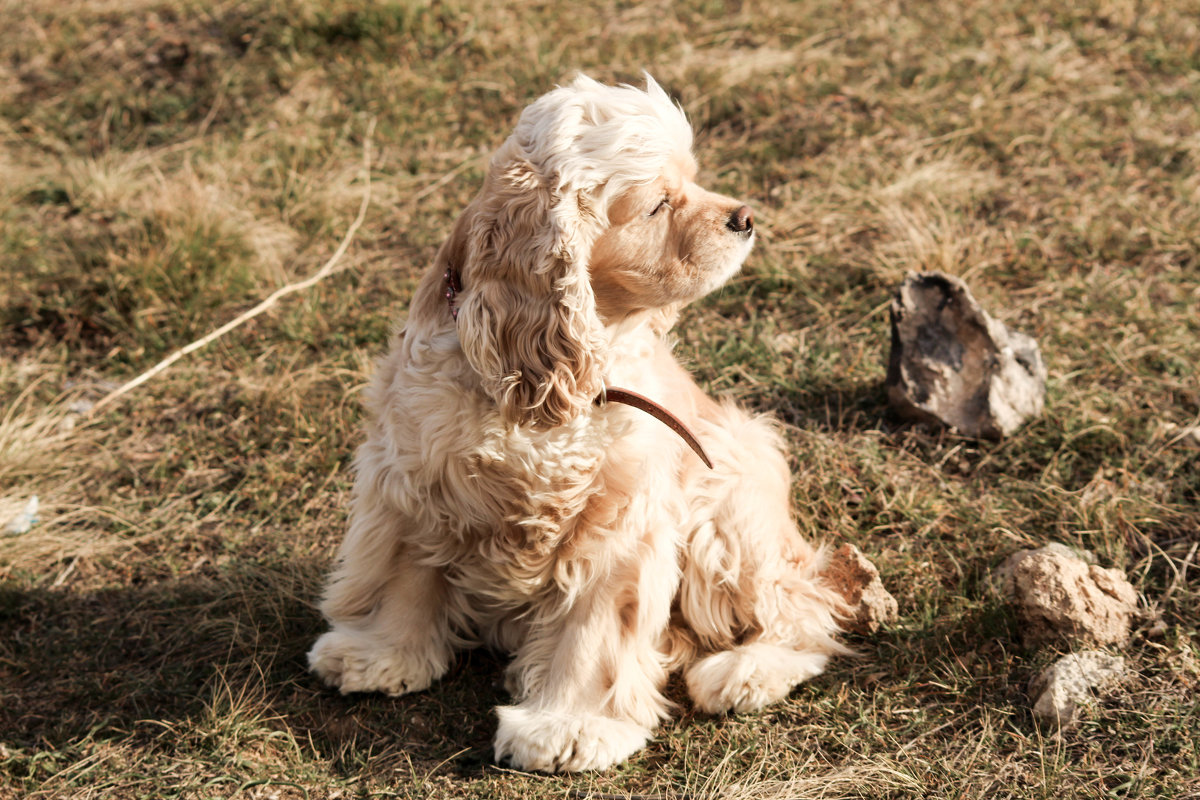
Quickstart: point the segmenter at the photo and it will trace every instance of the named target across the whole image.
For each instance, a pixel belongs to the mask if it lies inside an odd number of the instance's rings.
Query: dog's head
[[[443,252],[446,262],[462,277],[456,322],[463,351],[509,420],[548,428],[568,421],[589,406],[602,389],[608,339],[614,327],[635,315],[676,308],[716,288],[737,271],[753,244],[752,212],[741,202],[703,190],[694,182],[696,166],[690,152],[692,132],[683,113],[651,78],[644,91],[628,86],[608,87],[582,76],[569,85],[546,94],[524,111],[514,132],[493,158],[483,189],[459,221]]]

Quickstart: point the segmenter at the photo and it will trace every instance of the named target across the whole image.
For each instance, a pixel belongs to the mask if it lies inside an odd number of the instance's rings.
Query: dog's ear
[[[601,390],[606,340],[595,306],[587,270],[587,257],[600,228],[580,194],[551,188],[527,161],[496,159],[481,194],[471,206],[472,219],[457,232],[464,240],[454,244],[462,259],[457,324],[462,350],[508,421],[543,428],[564,424],[589,406]]]

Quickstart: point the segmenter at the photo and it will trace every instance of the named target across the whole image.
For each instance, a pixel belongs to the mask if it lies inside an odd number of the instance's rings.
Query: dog
[[[662,693],[669,674],[681,669],[694,706],[708,713],[752,711],[785,697],[795,685],[822,672],[829,657],[847,651],[837,640],[844,600],[820,578],[824,552],[803,540],[789,512],[789,473],[776,423],[707,397],[673,356],[667,334],[683,306],[720,286],[739,270],[755,242],[754,214],[744,203],[697,186],[690,125],[683,112],[648,75],[645,88],[607,86],[582,76],[530,104],[491,161],[482,190],[462,213],[415,293],[406,323],[393,337],[367,391],[366,438],[356,456],[356,481],[348,529],[319,607],[331,626],[307,654],[312,670],[340,692],[381,692],[394,696],[424,690],[447,671],[456,650],[484,645],[514,655],[504,678],[513,703],[499,707],[494,756],[520,769],[549,772],[608,769],[640,749],[673,706]]]

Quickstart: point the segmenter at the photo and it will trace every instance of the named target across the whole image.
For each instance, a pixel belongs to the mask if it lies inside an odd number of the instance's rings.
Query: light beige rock
[[[1035,339],[1009,329],[981,308],[962,279],[939,272],[910,273],[895,293],[891,306],[892,340],[886,383],[890,405],[901,415],[923,421],[938,421],[970,436],[988,438],[1005,437],[1043,410],[1047,372]]]
[[[1062,545],[1051,545],[1041,549],[1020,551],[1009,558],[997,571],[1000,591],[1014,608],[1022,624],[1022,636],[1029,644],[1040,644],[1065,641],[1102,645],[1122,645],[1128,641],[1132,620],[1138,609],[1138,595],[1121,571],[1087,563]]]
[[[1099,651],[1083,651],[1065,656],[1036,677],[1030,684],[1030,696],[1036,698],[1033,708],[1034,714],[1044,722],[1061,727],[1066,727],[1076,723],[1083,709],[1095,704],[1097,696],[1120,683],[1126,672],[1124,658]]]
[[[1074,547],[1058,542],[1050,542],[1037,549],[1027,549],[1016,552],[1007,559],[992,572],[992,580],[994,587],[1002,597],[1007,598],[1011,596],[1009,585],[1015,565],[1021,561],[1024,556],[1035,553],[1047,554],[1080,560],[1089,565],[1097,564],[1097,558],[1092,551]]]
[[[898,618],[898,605],[895,599],[884,587],[877,569],[856,546],[845,544],[831,555],[822,575],[833,588],[844,597],[851,610],[852,618],[842,624],[849,630],[864,633],[873,633],[883,625],[893,622]]]

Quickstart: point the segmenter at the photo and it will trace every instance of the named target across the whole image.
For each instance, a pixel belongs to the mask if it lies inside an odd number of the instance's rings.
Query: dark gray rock
[[[891,304],[892,344],[886,383],[890,404],[906,418],[944,423],[971,437],[998,438],[1011,434],[1025,421],[1043,412],[1046,372],[1036,340],[1011,330],[991,317],[978,305],[962,279],[939,272],[910,273],[897,291]]]

